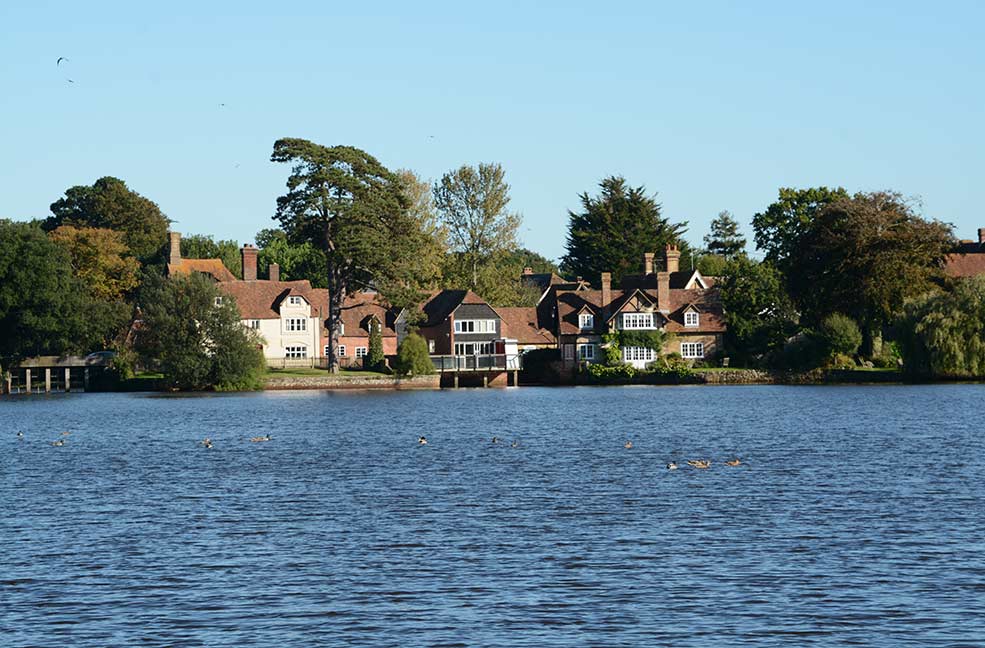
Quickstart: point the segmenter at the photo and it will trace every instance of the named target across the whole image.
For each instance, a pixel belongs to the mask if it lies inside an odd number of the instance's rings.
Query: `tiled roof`
[[[669,289],[670,304],[659,304],[655,285],[654,289],[640,290],[644,295],[657,304],[659,309],[669,311],[666,329],[671,332],[704,333],[713,333],[724,332],[725,328],[723,313],[718,292],[715,288]],[[563,335],[575,335],[583,332],[579,326],[578,315],[586,305],[596,314],[594,332],[606,332],[605,323],[601,321],[602,301],[600,290],[584,290],[580,291],[556,291],[559,326],[559,333]],[[608,307],[610,314],[615,313],[631,297],[635,290],[621,290],[615,289],[611,291]],[[693,304],[701,314],[699,318],[699,327],[684,327],[684,311],[689,304]]]
[[[210,275],[217,281],[222,282],[231,282],[237,280],[235,276],[226,268],[220,259],[188,259],[182,258],[178,264],[167,264],[167,276],[187,275],[193,272],[197,272]]]
[[[969,277],[981,274],[985,274],[985,250],[983,250],[981,244],[973,243],[975,244],[964,244],[958,249],[962,251],[954,253],[948,255],[945,262],[945,273],[952,277]],[[974,247],[979,248],[979,251],[963,251],[969,250]]]
[[[453,290],[447,289],[433,292],[421,307],[427,319],[420,325],[425,327],[434,326],[444,321],[462,304],[488,304],[483,298],[470,290]]]
[[[346,336],[369,336],[369,322],[371,316],[375,316],[381,323],[381,333],[383,337],[396,337],[396,332],[394,326],[394,314],[388,307],[378,301],[376,293],[366,293],[360,292],[348,296],[343,304],[342,317]]]
[[[542,344],[553,344],[557,341],[555,335],[550,331],[538,325],[537,307],[496,307],[496,311],[503,320],[503,336],[507,338],[516,339],[519,345]]]
[[[308,280],[292,281],[269,281],[265,280],[249,281],[221,281],[219,285],[221,290],[235,298],[242,319],[280,319],[279,306],[281,301],[289,295],[300,295],[312,306],[312,315],[324,320],[328,313],[328,291],[324,289],[313,289]]]
[[[552,272],[550,273],[542,273],[520,274],[521,285],[535,287],[543,292],[553,285],[566,283],[567,280]]]

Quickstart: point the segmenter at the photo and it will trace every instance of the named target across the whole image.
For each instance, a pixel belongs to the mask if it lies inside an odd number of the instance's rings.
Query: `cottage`
[[[962,240],[954,251],[947,256],[945,263],[945,273],[955,278],[963,278],[970,277],[985,273],[985,228],[978,228],[978,241]]]
[[[553,288],[550,295],[554,302],[557,322],[557,337],[564,364],[570,368],[581,362],[601,362],[604,338],[607,334],[627,332],[626,338],[638,342],[622,345],[620,350],[622,361],[640,369],[656,359],[658,353],[678,353],[689,361],[702,361],[712,358],[721,350],[725,327],[720,299],[713,279],[704,277],[697,271],[679,271],[679,250],[671,245],[665,250],[664,271],[655,271],[653,253],[644,254],[644,274],[624,277],[621,288],[612,288],[611,273],[601,273],[601,289],[591,289],[579,284],[573,288]],[[646,332],[659,331],[673,334],[659,351],[645,344]]]

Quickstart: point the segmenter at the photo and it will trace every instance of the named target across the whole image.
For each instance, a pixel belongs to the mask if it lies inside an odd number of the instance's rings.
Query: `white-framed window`
[[[455,320],[454,325],[454,331],[457,333],[496,333],[496,320]]]
[[[429,338],[428,343],[428,347],[429,353],[433,354],[435,351],[435,340]]]
[[[214,300],[214,305],[217,306],[221,306],[223,302],[223,297],[221,296],[216,296]]]
[[[582,330],[589,330],[594,328],[594,315],[591,313],[581,313],[579,316],[579,328]]]
[[[248,328],[255,330],[259,330],[260,328],[260,320],[256,319],[251,319],[253,320],[248,320],[247,325]]]
[[[565,344],[563,346],[564,360],[573,360],[575,356],[575,345],[571,344]]]
[[[623,313],[621,317],[623,329],[650,329],[654,328],[654,319],[652,313]]]
[[[595,344],[578,344],[577,347],[579,360],[594,360],[594,356]]]
[[[649,362],[656,360],[656,352],[654,349],[643,347],[624,347],[622,350],[622,357],[623,361],[628,362],[638,361]]]
[[[704,358],[704,345],[700,342],[681,342],[681,356],[684,358]]]
[[[455,355],[461,356],[482,355],[488,355],[494,352],[492,342],[455,342]]]
[[[358,358],[362,358],[368,355],[367,347],[356,346],[355,349],[355,356],[358,360]]]
[[[285,322],[285,329],[289,332],[298,332],[307,330],[307,318],[288,318]]]
[[[289,296],[288,301],[289,305],[302,305],[303,301],[302,297],[298,296]]]
[[[694,311],[687,311],[684,315],[684,322],[686,327],[699,327],[699,316],[698,312]]]
[[[285,347],[285,358],[295,359],[300,359],[307,358],[307,347],[303,345],[297,345],[295,346],[291,346]]]

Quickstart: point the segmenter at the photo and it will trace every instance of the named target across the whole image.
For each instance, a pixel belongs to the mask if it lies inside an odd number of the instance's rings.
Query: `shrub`
[[[590,382],[601,384],[624,384],[632,381],[637,376],[637,371],[630,365],[622,364],[624,365],[609,366],[598,364],[589,364],[585,370],[590,379]]]
[[[822,320],[815,333],[818,340],[829,355],[834,356],[839,354],[852,355],[856,353],[862,342],[862,334],[857,324],[850,318],[839,313],[833,313]]]
[[[561,361],[560,351],[556,349],[535,349],[522,353],[522,371],[527,379],[537,382],[556,382],[559,377],[557,364]]]
[[[399,344],[395,365],[395,369],[398,374],[403,376],[412,375],[429,375],[435,372],[433,364],[428,353],[427,343],[423,337],[416,333],[411,333]]]
[[[370,324],[370,330],[368,354],[364,362],[364,368],[373,371],[385,371],[385,359],[382,340],[381,327],[379,321],[373,318]]]

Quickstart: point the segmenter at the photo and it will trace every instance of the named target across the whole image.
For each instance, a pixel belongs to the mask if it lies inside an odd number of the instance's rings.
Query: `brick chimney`
[[[257,260],[258,250],[249,244],[245,244],[241,250],[242,258],[243,281],[256,281],[257,277]]]
[[[985,228],[979,228],[978,231],[978,240],[980,244],[985,244]]]
[[[653,273],[653,263],[655,254],[651,252],[645,252],[644,255],[644,274],[649,275]]]
[[[275,263],[270,263],[269,265],[268,274],[269,280],[275,282],[280,281],[279,264]]]
[[[180,264],[181,260],[180,244],[181,236],[179,232],[172,232],[169,232],[169,264],[176,265]]]
[[[670,290],[669,286],[670,280],[670,272],[657,272],[657,290],[658,310],[666,314],[670,312]]]
[[[665,252],[665,257],[666,271],[669,273],[673,273],[679,271],[679,265],[680,253],[677,246],[667,244]]]
[[[608,319],[609,311],[609,307],[611,300],[611,273],[607,272],[603,272],[601,275],[601,295],[602,305],[601,303],[603,321],[602,324],[604,330],[604,324]]]

